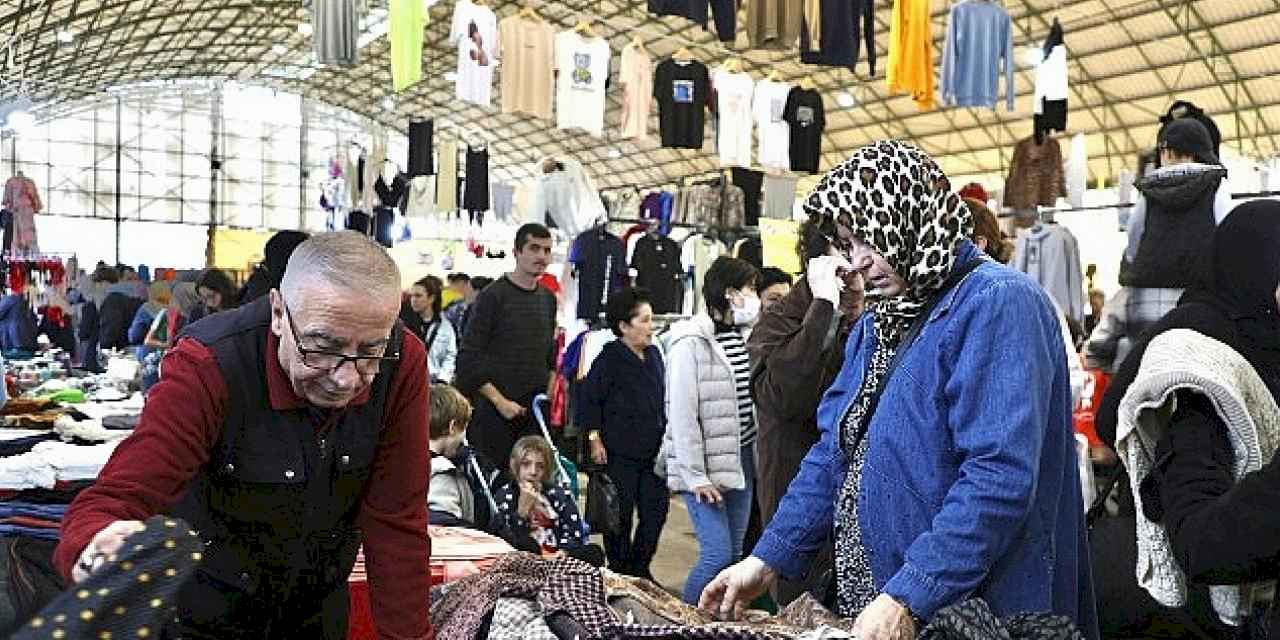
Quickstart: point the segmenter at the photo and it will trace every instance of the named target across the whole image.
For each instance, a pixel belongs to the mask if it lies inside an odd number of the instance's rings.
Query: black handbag
[[[613,480],[602,470],[591,470],[589,474],[589,480],[586,503],[586,520],[593,532],[608,535],[615,535],[621,533],[621,522],[622,518],[619,495],[617,487]]]

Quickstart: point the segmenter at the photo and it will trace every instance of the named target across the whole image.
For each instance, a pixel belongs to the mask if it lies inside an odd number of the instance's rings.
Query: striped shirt
[[[725,352],[732,367],[735,381],[741,430],[741,445],[745,447],[754,444],[757,433],[753,401],[751,391],[749,355],[742,334],[735,330],[718,332],[715,337],[717,342]]]

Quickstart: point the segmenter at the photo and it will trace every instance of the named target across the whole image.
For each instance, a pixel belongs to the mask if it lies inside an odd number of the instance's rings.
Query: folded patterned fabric
[[[1068,617],[1046,614],[1022,614],[1002,621],[992,612],[988,603],[981,599],[972,599],[939,611],[918,637],[923,640],[1084,640],[1084,636]]]
[[[116,638],[160,638],[165,624],[173,617],[177,593],[202,560],[203,544],[186,523],[177,519],[158,516],[146,521],[144,530],[127,538],[118,555],[81,582],[61,594],[11,636],[12,640]]]

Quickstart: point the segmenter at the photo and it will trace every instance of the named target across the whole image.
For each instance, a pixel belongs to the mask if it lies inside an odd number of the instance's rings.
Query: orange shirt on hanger
[[[935,83],[933,58],[932,27],[930,16],[930,0],[894,0],[890,29],[889,60],[887,72],[888,91],[910,93],[921,111],[931,109],[935,106]]]

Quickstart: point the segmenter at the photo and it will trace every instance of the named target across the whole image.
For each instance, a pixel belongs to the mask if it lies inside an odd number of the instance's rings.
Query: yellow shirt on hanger
[[[930,0],[894,0],[890,28],[889,61],[887,71],[887,82],[889,91],[910,93],[920,111],[935,108],[935,82],[933,59],[932,28],[930,17]]]
[[[429,21],[429,17],[421,0],[390,0],[389,35],[391,47],[390,57],[394,91],[399,92],[419,82],[422,76],[422,66],[423,32]]]

